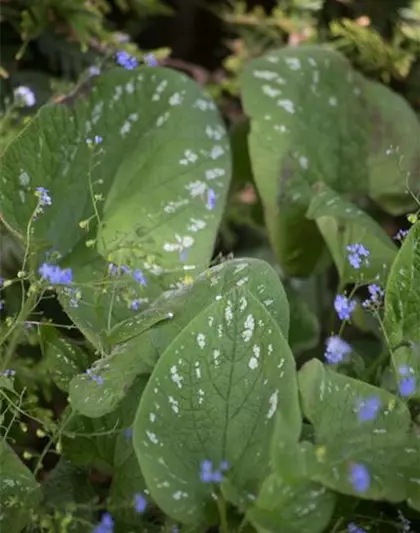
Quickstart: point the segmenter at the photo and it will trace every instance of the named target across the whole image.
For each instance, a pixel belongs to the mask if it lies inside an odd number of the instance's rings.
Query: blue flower
[[[326,346],[325,357],[328,363],[333,364],[337,364],[342,361],[347,354],[351,353],[352,349],[350,345],[338,336],[335,335],[328,338],[326,342]]]
[[[367,533],[366,530],[358,526],[352,522],[350,523],[349,523],[347,527],[348,533]]]
[[[95,527],[92,533],[113,533],[114,529],[114,522],[111,515],[108,513],[104,513],[102,516],[100,523]]]
[[[370,297],[367,299],[362,303],[363,307],[368,307],[372,305],[379,305],[381,301],[381,299],[384,295],[384,291],[376,284],[370,284],[368,287],[368,292],[369,290]]]
[[[150,67],[155,67],[159,65],[158,61],[154,55],[150,53],[151,54],[146,54],[143,58],[144,63]]]
[[[15,376],[16,372],[15,370],[11,369],[7,369],[2,372],[0,372],[0,375],[3,375],[5,377],[11,377]]]
[[[36,187],[35,191],[36,197],[37,195],[40,201],[40,206],[51,205],[52,202],[49,193],[48,189],[47,189],[43,187]]]
[[[90,75],[92,76],[96,76],[100,75],[100,68],[94,65],[91,65],[88,70]]]
[[[414,369],[405,365],[399,366],[398,372],[401,377],[400,378],[398,387],[401,396],[404,397],[412,396],[416,392],[417,386],[417,382],[416,378],[414,374]]]
[[[18,105],[29,107],[35,106],[36,100],[35,95],[33,91],[28,87],[24,86],[19,86],[14,91],[14,95]]]
[[[348,258],[349,262],[355,269],[359,269],[363,263],[368,266],[368,258],[370,254],[369,250],[368,250],[361,244],[355,243],[357,244],[352,244],[347,246],[346,248],[349,253]]]
[[[94,374],[93,373],[92,369],[87,369],[86,372],[87,376],[93,381],[97,383],[99,385],[103,385],[104,381],[102,377]]]
[[[141,285],[145,286],[147,284],[146,281],[146,280],[142,272],[138,269],[136,269],[135,271],[134,269],[133,275],[134,279]]]
[[[58,266],[52,265],[47,264],[49,263],[43,263],[40,267],[38,271],[42,279],[49,281],[49,283],[54,284],[63,285],[67,285],[71,284],[73,280],[73,276],[72,272],[70,268],[62,269]]]
[[[137,311],[140,307],[141,303],[141,300],[139,299],[134,299],[130,304],[130,308],[133,310]]]
[[[93,144],[97,145],[103,142],[103,137],[98,135],[96,135],[93,140],[93,142],[91,138],[88,138],[86,139],[86,143],[91,146]]]
[[[369,421],[373,420],[376,416],[378,411],[381,406],[381,402],[380,398],[376,396],[372,396],[372,397],[359,401],[357,408],[359,421],[362,422]]]
[[[353,463],[350,468],[350,481],[355,491],[361,493],[365,492],[369,489],[371,481],[370,475],[366,467],[362,464],[358,463]]]
[[[408,234],[409,230],[401,229],[399,229],[393,238],[394,240],[402,242]]]
[[[145,497],[141,494],[136,494],[134,497],[134,503],[135,511],[138,513],[143,514],[147,507],[147,501]]]
[[[131,56],[125,51],[119,51],[116,55],[116,61],[118,64],[126,69],[130,70],[135,68],[138,66],[138,62],[135,57]]]
[[[201,463],[200,478],[203,483],[220,483],[223,478],[222,470],[228,470],[228,464],[226,461],[222,461],[220,465],[219,470],[214,470],[212,461],[207,460],[203,460]]]
[[[207,193],[207,200],[206,207],[209,211],[210,210],[214,209],[216,202],[216,195],[213,189],[212,188],[208,188]]]
[[[342,320],[350,320],[351,314],[354,310],[356,306],[356,302],[353,300],[349,300],[346,296],[342,295],[337,295],[334,302],[334,307],[341,321]]]

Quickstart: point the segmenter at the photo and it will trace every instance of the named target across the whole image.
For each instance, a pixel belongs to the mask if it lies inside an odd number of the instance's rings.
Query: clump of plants
[[[139,67],[128,54],[118,58],[122,66],[94,77],[86,95],[70,107],[62,104],[44,106],[5,150],[1,162],[2,187],[0,192],[2,232],[12,245],[17,269],[2,267],[1,380],[2,435],[0,447],[2,526],[5,531],[120,532],[210,532],[349,533],[417,531],[420,506],[420,443],[418,413],[420,390],[420,225],[418,221],[420,124],[408,104],[389,88],[361,76],[340,53],[320,45],[278,48],[248,62],[238,82],[248,127],[228,133],[214,100],[194,81],[151,60]],[[250,255],[214,259],[215,242],[241,156],[247,158],[270,249],[269,262]],[[405,228],[390,236],[381,225],[377,208],[391,216],[407,216]],[[48,312],[53,302],[63,312],[60,322]],[[38,345],[42,351],[37,360],[29,354]],[[230,149],[239,142],[243,150]]]

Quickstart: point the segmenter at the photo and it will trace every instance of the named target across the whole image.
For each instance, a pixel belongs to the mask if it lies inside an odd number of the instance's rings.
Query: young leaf
[[[303,479],[293,484],[288,483],[277,474],[271,474],[264,482],[254,507],[248,510],[246,516],[259,533],[322,533],[330,522],[335,504],[335,496],[332,492],[318,484]]]
[[[1,496],[0,517],[1,529],[10,533],[19,533],[30,524],[31,516],[31,512],[36,510],[41,500],[41,495],[40,488],[33,475],[30,471],[21,461],[10,446],[4,440],[0,440],[0,492]]]
[[[90,366],[88,354],[75,344],[68,340],[58,335],[52,328],[44,327],[41,331],[41,336],[43,352],[47,367],[55,384],[63,391],[68,391],[70,381],[75,376]]]
[[[339,272],[342,284],[357,282],[366,284],[373,281],[384,284],[392,263],[397,253],[397,247],[375,221],[355,205],[343,198],[321,182],[313,186],[314,192],[306,217],[315,220],[325,240]],[[359,269],[354,269],[349,260],[349,252],[346,247],[353,244],[362,244],[369,252],[366,264],[363,263]]]
[[[391,268],[385,295],[385,306],[384,325],[390,344],[393,365],[400,385],[400,393],[402,389],[401,385],[404,380],[413,380],[413,385],[410,389],[408,396],[420,396],[420,333],[419,320],[420,298],[420,222],[417,222],[411,229],[405,239]],[[408,374],[404,374],[403,369],[407,369]]]
[[[288,328],[288,306],[284,299],[284,290],[274,271],[261,261],[245,259],[223,263],[202,274],[191,288],[185,303],[190,309],[191,318],[178,332],[157,363],[143,395],[134,425],[134,445],[145,480],[153,498],[162,510],[174,519],[186,524],[212,524],[216,513],[212,485],[200,480],[200,467],[203,461],[211,461],[217,470],[222,460],[230,465],[225,475],[237,490],[245,489],[254,494],[267,471],[269,459],[269,447],[276,411],[281,409],[290,426],[299,428],[301,423],[295,379],[295,362],[283,334]],[[277,319],[283,313],[282,320]]]
[[[419,441],[411,432],[411,417],[406,405],[395,396],[382,389],[337,373],[316,360],[312,360],[303,367],[298,376],[303,410],[305,416],[314,426],[316,446],[314,451],[307,450],[305,464],[310,478],[323,484],[332,489],[345,494],[377,500],[384,499],[397,502],[406,499],[412,490],[416,488],[420,482],[420,452]]]

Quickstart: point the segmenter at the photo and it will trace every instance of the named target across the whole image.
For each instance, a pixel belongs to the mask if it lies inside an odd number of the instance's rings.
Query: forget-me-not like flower
[[[381,303],[381,300],[384,295],[384,291],[376,284],[372,284],[368,285],[368,290],[370,295],[368,299],[367,299],[362,303],[363,307],[367,308],[368,307],[378,305]]]
[[[348,299],[345,295],[337,295],[334,302],[334,307],[341,321],[342,320],[349,320],[356,306],[356,301]]]
[[[361,527],[356,525],[356,524],[352,522],[348,524],[347,529],[348,533],[367,533],[365,529],[361,528]]]
[[[147,507],[147,501],[143,494],[138,493],[140,494],[135,494],[134,499],[134,507],[136,512],[140,514],[144,513]]]
[[[381,399],[377,396],[372,396],[364,400],[359,400],[357,407],[358,417],[359,421],[362,422],[370,421],[376,418],[378,412],[381,406]]]
[[[100,523],[96,526],[92,532],[93,533],[113,533],[114,529],[114,521],[112,518],[111,514],[107,512],[102,515]]]
[[[398,385],[399,391],[401,396],[404,397],[412,396],[416,392],[417,386],[417,382],[416,377],[414,374],[414,369],[405,365],[399,366],[398,372],[400,377]]]
[[[215,206],[216,202],[216,195],[213,189],[212,188],[208,188],[207,193],[207,199],[206,208],[209,210],[213,210]]]
[[[328,363],[333,364],[337,364],[342,361],[347,354],[351,353],[352,349],[350,345],[338,336],[335,335],[328,338],[326,342],[326,346],[325,357]]]
[[[146,54],[143,58],[144,63],[148,66],[151,67],[155,67],[159,65],[159,63],[155,56],[153,54],[149,53],[150,54]]]
[[[18,105],[29,107],[34,106],[36,102],[36,98],[34,93],[29,87],[25,86],[18,86],[14,91],[14,95]]]
[[[116,62],[121,66],[128,70],[134,69],[138,66],[138,62],[136,58],[132,56],[131,56],[125,51],[119,51],[116,55]]]
[[[35,189],[35,193],[38,198],[39,198],[39,202],[40,206],[50,206],[52,203],[51,197],[49,195],[49,190],[43,187],[36,187]]]
[[[223,478],[222,472],[226,471],[229,467],[227,461],[222,461],[220,464],[219,469],[214,469],[212,461],[206,460],[202,460],[200,467],[200,478],[203,483],[220,483]]]
[[[362,244],[356,243],[347,246],[346,248],[349,253],[348,258],[349,262],[353,268],[358,269],[362,266],[362,264],[368,265],[368,258],[370,254],[369,250],[365,248]]]
[[[71,284],[73,280],[73,276],[72,271],[70,268],[61,269],[60,267],[55,265],[51,265],[47,263],[43,263],[38,270],[39,274],[40,274],[42,279],[49,281],[49,283],[53,284],[62,285],[67,285]]]
[[[365,492],[369,489],[371,482],[371,477],[367,468],[363,464],[357,463],[353,463],[350,467],[350,471],[349,480],[355,491],[361,493]]]

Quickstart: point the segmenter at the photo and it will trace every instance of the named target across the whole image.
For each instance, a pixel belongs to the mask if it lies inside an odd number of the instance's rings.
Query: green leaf
[[[212,494],[213,487],[200,481],[200,465],[203,460],[211,460],[217,469],[222,460],[228,461],[230,468],[226,475],[237,489],[255,493],[267,470],[269,458],[269,444],[272,433],[275,411],[284,409],[284,415],[291,426],[301,426],[295,376],[295,363],[284,334],[288,332],[288,306],[284,291],[276,273],[269,265],[259,260],[242,259],[223,263],[200,275],[184,297],[184,307],[188,306],[190,319],[178,328],[178,332],[160,358],[145,389],[134,425],[134,446],[144,476],[152,497],[163,511],[176,521],[197,526],[214,523],[217,512]]]
[[[382,389],[337,373],[316,360],[312,360],[303,367],[299,374],[299,385],[304,416],[314,425],[316,446],[313,452],[306,447],[305,467],[311,479],[341,493],[374,500],[384,499],[396,502],[406,499],[412,490],[417,490],[420,478],[419,447],[420,440],[415,438],[411,431],[411,417],[406,405],[395,396]],[[361,465],[368,471],[369,483],[365,490],[359,490],[351,483],[351,472],[354,465]],[[368,419],[360,419],[360,403],[373,398],[379,402],[378,410],[366,408],[371,415]]]
[[[296,48],[286,47],[249,62],[242,77],[242,93],[244,108],[251,121],[251,131],[249,137],[250,154],[255,181],[264,206],[266,222],[272,243],[282,267],[288,275],[302,276],[311,273],[323,254],[322,240],[314,222],[305,220],[305,213],[312,195],[311,184],[323,180],[338,191],[350,191],[354,194],[366,192],[368,179],[367,166],[360,163],[367,160],[367,145],[369,130],[365,117],[365,111],[361,93],[362,79],[343,56],[332,50],[319,46],[303,46]]]
[[[218,270],[221,265],[198,277],[193,286],[186,284],[175,290],[165,292],[144,315],[144,317],[162,317],[167,316],[168,320],[157,323],[139,336],[115,346],[108,357],[104,357],[95,362],[90,370],[93,375],[103,379],[103,384],[94,383],[88,375],[84,374],[73,378],[70,387],[70,402],[76,411],[88,417],[98,417],[112,411],[125,395],[137,375],[151,373],[157,360],[180,331],[189,324],[201,310],[209,304],[204,295],[208,295],[210,279],[211,291],[215,299],[220,292]],[[278,302],[274,301],[270,291],[266,285],[260,284],[258,279],[252,279],[251,283],[265,301],[267,306],[272,308],[272,312],[284,335],[288,335],[289,326],[288,305],[286,295],[280,285]],[[272,268],[265,262],[253,259],[233,262],[234,268],[226,273],[227,281],[233,285],[246,283],[250,280],[247,271],[250,266],[259,269],[262,278],[278,284],[278,277]]]
[[[89,533],[92,529],[88,522],[92,522],[93,516],[93,512],[87,508],[90,501],[94,505],[96,497],[95,492],[90,482],[87,470],[76,466],[62,459],[60,460],[53,470],[48,476],[43,486],[44,501],[50,513],[59,512],[63,513],[70,512],[76,519],[71,522],[68,527],[69,533]]]
[[[84,242],[97,232],[97,248],[107,260],[110,253],[119,250],[118,257],[121,262],[136,258],[138,268],[171,270],[179,264],[179,251],[188,250],[188,264],[206,266],[211,256],[215,237],[222,213],[230,178],[229,141],[215,104],[199,86],[186,76],[170,69],[142,67],[134,70],[115,69],[96,78],[90,96],[77,102],[73,109],[60,105],[45,106],[28,126],[5,150],[1,170],[3,185],[0,197],[3,218],[8,227],[23,238],[31,234],[30,245],[45,250],[52,248],[63,256],[69,254],[80,241]],[[40,186],[47,188],[53,202],[32,224],[32,231],[26,231],[37,203],[33,189]],[[214,209],[206,209],[207,195],[210,188],[215,192],[216,200]],[[103,142],[90,148],[85,139],[103,136]],[[148,256],[155,256],[155,262],[146,261]],[[89,233],[79,225],[81,221],[89,229]]]
[[[362,283],[366,284],[373,281],[381,283],[385,282],[392,263],[397,253],[397,247],[375,221],[355,205],[342,197],[323,183],[318,183],[313,187],[314,193],[307,214],[308,218],[315,220],[328,246],[339,273],[342,285],[352,282]],[[347,246],[356,243],[364,245],[370,252],[367,265],[362,264],[361,269],[356,269],[349,263]]]
[[[118,472],[118,468],[125,462],[126,456],[132,453],[131,436],[131,428],[142,394],[147,382],[147,377],[139,375],[134,381],[121,402],[113,411],[105,415],[93,418],[74,413],[71,419],[66,425],[66,431],[62,439],[63,455],[73,463],[80,466],[92,465],[101,470],[109,473]]]
[[[42,339],[43,355],[48,369],[55,384],[63,391],[68,391],[70,381],[75,376],[90,366],[89,358],[88,354],[73,342],[58,335],[58,333],[51,328],[45,327],[41,331]]]
[[[0,440],[0,492],[1,496],[0,509],[0,522],[2,530],[12,533],[20,533],[26,526],[30,524],[31,516],[31,512],[36,511],[41,499],[41,495],[40,488],[33,475],[30,471],[21,461],[10,446],[4,440]]]
[[[415,396],[420,397],[420,330],[419,325],[420,291],[420,222],[417,222],[411,229],[405,239],[392,266],[388,280],[385,295],[385,303],[384,326],[390,345],[394,370],[398,376],[400,368],[405,366],[410,367],[410,373],[416,380],[416,389]]]
[[[332,492],[316,483],[304,480],[293,484],[286,482],[277,474],[271,474],[264,482],[254,507],[249,510],[246,515],[248,519],[255,527],[258,533],[322,533],[330,522],[335,504],[335,496]]]
[[[417,197],[420,192],[420,187],[417,179],[420,162],[420,123],[413,110],[402,96],[392,91],[383,84],[371,81],[365,83],[365,94],[369,104],[369,117],[373,128],[369,153],[369,196],[391,215],[401,215],[415,208],[416,204],[409,190]]]

